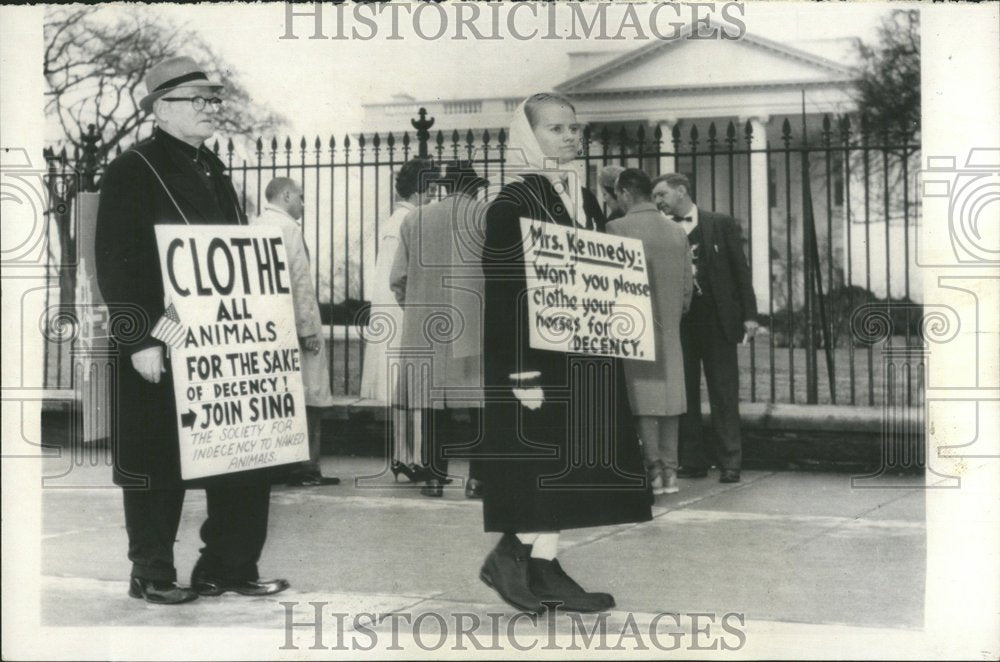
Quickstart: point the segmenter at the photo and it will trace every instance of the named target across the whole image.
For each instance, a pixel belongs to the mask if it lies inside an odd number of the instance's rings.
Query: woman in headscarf
[[[403,331],[404,314],[390,287],[390,273],[399,242],[400,227],[404,218],[421,203],[421,198],[428,188],[434,169],[429,159],[415,158],[403,164],[396,175],[395,186],[397,201],[394,211],[379,228],[378,249],[371,289],[371,317],[365,333],[366,345],[362,373],[360,397],[384,402],[389,409],[394,442],[390,467],[395,478],[401,473],[411,481],[418,482],[426,479],[428,472],[422,465],[422,435],[420,421],[414,421],[409,409],[397,398],[398,386],[395,379],[390,380],[390,362],[398,351]]]
[[[528,300],[520,218],[557,224],[569,230],[604,232],[605,219],[596,198],[582,186],[581,165],[576,161],[582,131],[571,102],[554,94],[533,94],[514,112],[504,166],[507,182],[488,209],[483,264],[486,281],[484,337],[485,381],[490,393],[485,406],[485,446],[490,459],[484,463],[484,530],[504,533],[482,567],[480,578],[516,608],[540,613],[543,601],[559,601],[566,610],[599,611],[615,606],[611,594],[587,592],[564,571],[556,557],[560,530],[650,520],[652,500],[627,399],[622,367],[618,359],[530,348]]]

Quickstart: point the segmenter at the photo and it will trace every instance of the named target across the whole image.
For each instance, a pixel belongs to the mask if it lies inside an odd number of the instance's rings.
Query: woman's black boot
[[[522,611],[541,613],[546,609],[529,586],[529,562],[528,551],[514,534],[504,534],[496,546],[486,558],[480,572],[481,580],[496,591],[505,602]]]
[[[607,593],[593,593],[587,592],[565,573],[557,559],[549,560],[530,557],[529,566],[530,587],[542,602],[562,602],[561,608],[568,611],[583,612],[594,612],[607,610],[615,606],[614,597]]]

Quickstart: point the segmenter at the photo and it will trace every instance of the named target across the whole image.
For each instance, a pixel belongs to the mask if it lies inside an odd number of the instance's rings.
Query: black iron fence
[[[871,405],[885,403],[890,379],[881,356],[884,348],[921,346],[919,290],[914,290],[911,275],[920,210],[915,183],[920,146],[888,135],[874,136],[845,117],[812,116],[769,120],[688,122],[651,126],[645,123],[586,127],[580,158],[585,166],[587,186],[595,190],[598,170],[609,163],[642,168],[653,175],[675,170],[689,176],[698,207],[730,214],[740,221],[756,290],[763,333],[740,347],[743,400]],[[434,121],[421,109],[410,131],[277,140],[211,144],[228,167],[249,215],[261,208],[263,189],[273,175],[293,176],[302,182],[307,205],[303,226],[328,335],[331,383],[336,394],[358,393],[364,345],[359,330],[378,246],[379,226],[394,209],[393,178],[400,165],[418,154],[440,160],[470,159],[481,175],[501,185],[507,176],[507,137],[504,129],[433,129]],[[79,190],[96,190],[105,165],[91,155],[48,152],[51,211],[49,259],[53,290],[64,303],[77,293],[76,281],[61,264],[72,241],[73,190],[64,183],[72,178]],[[66,389],[73,387],[66,344],[49,342],[45,386]],[[922,387],[908,371],[904,386],[908,404],[920,396]],[[873,314],[892,325],[888,332],[871,333]]]

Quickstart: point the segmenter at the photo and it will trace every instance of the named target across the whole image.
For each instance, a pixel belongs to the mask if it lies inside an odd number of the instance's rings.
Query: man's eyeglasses
[[[214,112],[220,111],[224,104],[224,100],[218,97],[206,98],[198,96],[192,97],[164,97],[160,100],[167,101],[190,101],[195,111],[202,111],[208,106]]]

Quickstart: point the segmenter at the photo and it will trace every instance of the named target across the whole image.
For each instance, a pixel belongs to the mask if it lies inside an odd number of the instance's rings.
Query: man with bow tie
[[[684,174],[670,173],[653,180],[653,199],[660,211],[678,223],[687,234],[691,250],[695,286],[690,309],[682,319],[681,330],[688,411],[680,419],[680,462],[679,477],[704,478],[711,463],[702,428],[700,401],[701,370],[704,366],[710,404],[712,427],[718,442],[715,454],[720,470],[720,483],[739,483],[742,458],[739,406],[739,369],[736,346],[746,337],[751,339],[757,331],[757,310],[750,272],[743,250],[740,227],[736,220],[728,216],[699,209],[692,199],[690,182]]]

